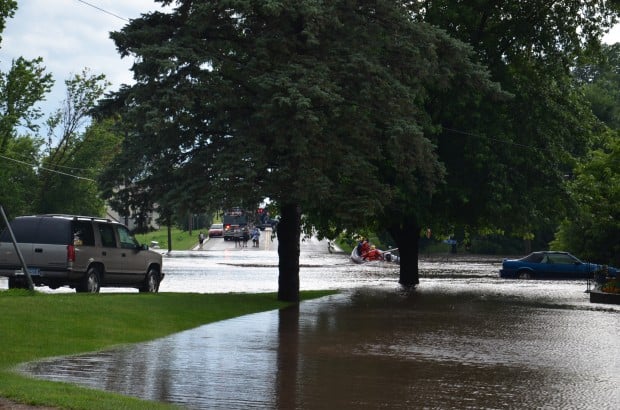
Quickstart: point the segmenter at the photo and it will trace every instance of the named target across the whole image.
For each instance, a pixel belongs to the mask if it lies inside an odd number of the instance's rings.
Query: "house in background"
[[[108,206],[106,208],[106,218],[114,220],[124,224],[133,232],[138,227],[133,217],[131,216],[122,216],[117,212]],[[156,230],[160,229],[160,225],[156,222],[160,215],[156,212],[153,212],[149,214],[146,222],[147,226],[152,229]]]

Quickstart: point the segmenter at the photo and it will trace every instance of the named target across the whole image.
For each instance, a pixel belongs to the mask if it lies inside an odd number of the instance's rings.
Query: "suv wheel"
[[[100,275],[98,269],[94,267],[90,267],[87,272],[85,276],[80,284],[76,289],[77,292],[94,293],[98,293],[100,289]]]
[[[140,292],[145,293],[157,293],[159,286],[159,272],[154,268],[150,268],[147,273],[145,279],[144,284],[139,289]]]

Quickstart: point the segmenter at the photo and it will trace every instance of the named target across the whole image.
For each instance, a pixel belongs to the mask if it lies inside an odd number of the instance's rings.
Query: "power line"
[[[78,167],[73,167],[56,164],[50,164],[47,166],[55,168],[61,168],[66,170],[77,171],[88,171],[92,169],[90,168]],[[23,161],[26,161],[30,159],[28,156],[19,154],[20,153],[13,153],[13,159],[17,160],[16,156],[17,157],[21,157],[19,158]]]
[[[83,0],[77,0],[77,1],[102,12],[122,20],[127,22],[131,21],[130,20],[124,17],[118,15],[102,8]]]
[[[62,175],[65,176],[71,177],[76,179],[85,180],[93,182],[98,182],[95,180],[90,178],[79,176],[74,175],[59,171],[47,168],[42,166],[36,165],[23,161],[1,155],[0,154],[0,158],[17,163],[28,166],[32,168],[35,168]]]
[[[510,145],[518,147],[532,150],[537,151],[546,151],[553,152],[553,150],[549,148],[545,148],[537,147],[516,142],[503,140],[498,138],[476,134],[464,131],[449,128],[445,127],[442,127],[443,130],[449,131],[458,134],[466,135],[472,137],[485,139],[503,144]]]

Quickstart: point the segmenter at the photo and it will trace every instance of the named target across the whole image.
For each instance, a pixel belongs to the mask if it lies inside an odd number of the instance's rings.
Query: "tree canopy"
[[[66,99],[62,102],[61,107],[51,114],[46,123],[48,131],[47,150],[41,162],[42,166],[39,172],[41,188],[36,196],[38,211],[46,213],[70,213],[84,215],[101,215],[105,214],[104,201],[100,198],[98,185],[95,179],[116,151],[121,138],[110,129],[109,122],[90,124],[90,111],[109,85],[103,74],[94,74],[84,68],[81,73],[74,75],[65,81],[66,89]]]
[[[580,59],[573,73],[585,96],[588,101],[593,112],[599,120],[606,124],[610,128],[616,130],[620,130],[620,43],[616,43],[612,45],[603,45],[601,53],[593,57],[585,58]]]
[[[620,265],[620,208],[618,204],[620,200],[620,139],[617,134],[611,138],[605,146],[592,152],[587,161],[583,162],[576,170],[576,178],[569,183],[571,195],[576,204],[570,218],[566,218],[561,224],[555,239],[552,244],[556,248],[569,250],[586,259],[616,266]]]
[[[578,158],[583,158],[591,147],[600,128],[571,73],[579,57],[596,52],[600,46],[600,38],[617,20],[618,4],[601,0],[593,1],[564,0],[553,2],[538,0],[519,2],[486,0],[467,2],[455,2],[447,0],[431,0],[409,4],[416,18],[445,29],[451,35],[471,45],[480,59],[488,68],[494,81],[514,97],[500,102],[482,98],[481,104],[446,110],[442,99],[429,108],[443,128],[437,138],[438,154],[446,168],[447,182],[436,196],[432,206],[433,216],[430,223],[444,231],[451,229],[450,225],[499,229],[527,238],[543,230],[553,231],[566,212],[570,199],[565,183],[565,175],[570,174]]]
[[[40,134],[44,114],[38,106],[53,85],[52,75],[47,73],[41,57],[30,60],[20,57],[13,60],[7,72],[0,72],[0,202],[10,215],[40,212],[49,212],[104,215],[104,204],[94,179],[118,143],[118,137],[104,129],[105,123],[86,130],[91,109],[108,85],[103,75],[91,75],[86,69],[66,81],[67,95],[64,105],[45,122],[48,130],[47,146]],[[6,18],[12,18],[18,3],[11,1],[5,1],[0,3],[0,31],[4,29]]]
[[[568,183],[569,191],[574,205],[571,209],[571,214],[561,222],[552,246],[557,249],[566,249],[586,259],[616,266],[620,265],[620,188],[620,113],[618,109],[620,105],[620,43],[603,47],[603,52],[600,58],[584,61],[573,71],[597,118],[605,124],[604,130],[596,140],[596,146],[577,166]]]
[[[38,180],[34,166],[39,163],[41,140],[30,135],[20,135],[20,133],[36,132],[38,128],[37,120],[41,118],[43,114],[36,104],[41,101],[46,93],[51,89],[53,82],[51,75],[45,71],[41,57],[30,60],[20,57],[12,61],[7,72],[0,72],[0,204],[15,215],[33,211],[33,187],[38,186]],[[14,1],[2,1],[0,5],[0,33],[4,30],[6,19],[13,17],[18,4]]]
[[[157,204],[164,209],[252,204],[267,196],[279,206],[282,219],[278,231],[280,262],[280,299],[297,300],[299,285],[299,237],[302,212],[309,222],[326,233],[373,224],[389,229],[401,251],[401,284],[417,285],[417,237],[426,222],[440,226],[445,233],[453,225],[510,229],[525,236],[561,218],[564,199],[569,199],[563,177],[586,152],[598,125],[569,72],[578,56],[595,49],[604,30],[613,24],[618,9],[606,1],[455,2],[436,0],[422,2],[306,1],[302,0],[162,1],[177,6],[170,13],[152,12],[134,20],[112,36],[122,57],[134,56],[134,85],[123,87],[99,106],[101,115],[120,114],[124,148],[102,179],[108,197],[122,198],[122,207],[148,211]]]
[[[400,2],[333,1],[207,2],[181,1],[171,14],[152,13],[135,20],[112,36],[122,56],[137,56],[133,69],[136,84],[119,91],[102,106],[102,112],[122,111],[127,132],[123,151],[103,179],[108,182],[108,194],[122,184],[120,195],[138,205],[144,192],[159,192],[166,201],[225,197],[224,202],[255,201],[267,196],[279,205],[281,216],[278,232],[280,259],[280,298],[295,301],[299,292],[299,236],[302,211],[320,229],[335,223],[342,228],[368,225],[380,213],[391,216],[394,229],[406,230],[394,212],[416,215],[423,210],[443,176],[443,168],[427,133],[435,125],[425,106],[437,93],[447,97],[454,89],[453,99],[462,105],[496,89],[483,68],[472,61],[472,49],[428,24],[414,21]],[[160,181],[173,180],[163,194]],[[417,277],[410,277],[406,284],[417,284]],[[415,268],[404,263],[404,271]]]

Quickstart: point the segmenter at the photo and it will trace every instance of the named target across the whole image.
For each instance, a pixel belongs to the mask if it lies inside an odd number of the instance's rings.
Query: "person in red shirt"
[[[369,261],[382,260],[383,260],[383,255],[381,251],[379,250],[373,245],[370,249],[366,254],[365,259]]]

